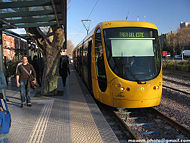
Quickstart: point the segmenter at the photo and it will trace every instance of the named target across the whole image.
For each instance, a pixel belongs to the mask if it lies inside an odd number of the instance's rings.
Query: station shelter
[[[58,27],[62,27],[64,29],[65,39],[65,43],[64,47],[66,47],[67,36],[67,0],[29,0],[31,1],[25,0],[8,0],[10,1],[4,0],[0,0],[0,60],[0,69],[3,70],[3,55],[2,36],[2,32],[5,31],[9,33],[11,33],[19,37],[29,40],[31,38],[27,35],[23,36],[12,32],[8,29],[30,28],[33,27],[43,27],[57,25]]]

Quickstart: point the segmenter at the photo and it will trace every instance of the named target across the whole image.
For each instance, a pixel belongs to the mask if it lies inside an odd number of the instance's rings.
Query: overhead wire
[[[100,0],[96,0],[95,4],[94,5],[87,18],[87,20],[88,20],[94,10],[96,6],[99,1]],[[90,29],[90,24],[89,27]],[[81,29],[81,31],[82,31],[82,30]]]
[[[96,0],[96,2],[91,11],[88,17],[86,18],[88,19],[92,13],[96,6],[99,0]]]
[[[94,10],[96,6],[99,1],[100,0],[96,0],[95,4],[94,5],[87,18],[88,20]],[[82,29],[81,29],[79,33],[83,32],[82,31]],[[86,35],[85,34],[85,36],[86,36]]]

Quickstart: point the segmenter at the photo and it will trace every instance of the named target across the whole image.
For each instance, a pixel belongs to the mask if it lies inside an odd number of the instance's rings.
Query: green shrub
[[[190,64],[190,60],[189,58],[187,63]]]
[[[186,64],[187,65],[182,65],[181,70],[182,71],[188,72],[189,70],[190,65]]]
[[[168,60],[164,60],[163,63],[163,69],[166,69],[174,71],[176,70],[190,72],[190,61],[178,61]]]

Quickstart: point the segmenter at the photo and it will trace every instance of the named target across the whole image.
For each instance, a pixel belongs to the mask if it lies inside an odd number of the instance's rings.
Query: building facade
[[[27,54],[28,50],[28,46],[27,41],[25,41],[20,38],[10,35],[7,33],[3,33],[2,36],[3,34],[2,38],[3,52],[4,57],[6,57],[6,60],[13,60],[13,59],[15,56],[20,55]]]
[[[7,60],[12,60],[15,56],[15,43],[14,38],[8,35],[4,34],[3,35],[3,41],[2,39],[3,47],[3,55],[6,56]]]
[[[189,27],[190,29],[190,22],[181,22],[180,24],[180,28],[182,28]]]

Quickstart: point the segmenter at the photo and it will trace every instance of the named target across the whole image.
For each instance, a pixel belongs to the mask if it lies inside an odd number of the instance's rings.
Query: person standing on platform
[[[31,90],[30,83],[29,79],[30,81],[30,75],[28,74],[32,74],[35,80],[32,82],[36,82],[36,73],[32,65],[28,63],[28,61],[27,56],[23,56],[22,60],[22,64],[19,65],[17,69],[16,78],[17,85],[18,89],[20,86],[21,102],[21,109],[23,106],[24,101],[25,103],[25,97],[26,99],[27,106],[31,107],[32,106],[30,96]]]
[[[66,55],[66,51],[64,50],[63,50],[59,53],[61,54],[59,66],[59,73],[62,78],[63,86],[64,88],[66,84],[66,79],[69,72],[70,75],[69,64],[68,56]]]
[[[8,79],[7,72],[7,68],[5,64],[4,63],[3,69],[4,67],[4,76],[6,81],[6,85],[9,85],[8,84]],[[6,94],[7,93],[3,91],[4,93],[3,94],[4,98],[7,102],[11,102],[10,101],[7,97]],[[6,87],[7,87],[8,86],[6,86]]]
[[[3,99],[4,97],[2,90],[2,89],[7,87],[7,84],[5,76],[3,72],[3,71],[0,70],[0,99]],[[0,135],[0,143],[8,143],[8,141],[7,134],[3,134],[5,133],[1,134]],[[1,112],[3,108],[1,106]],[[2,118],[1,118],[1,120],[4,120]],[[6,102],[5,99],[4,101]],[[1,121],[1,122],[2,125],[2,121]]]
[[[36,72],[36,79],[39,85],[41,86],[40,73],[40,66],[42,66],[41,63],[39,63],[38,57],[35,55],[33,58],[32,65],[34,68]]]

